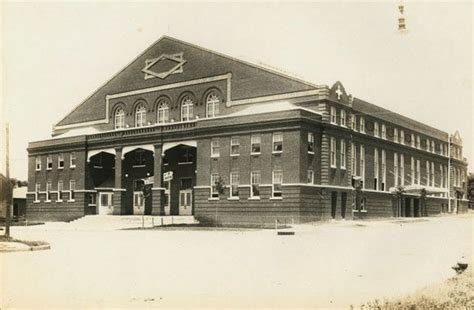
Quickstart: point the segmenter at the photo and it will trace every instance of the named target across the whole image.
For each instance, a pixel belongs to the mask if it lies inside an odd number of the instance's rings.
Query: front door
[[[179,199],[179,215],[192,215],[192,191],[191,189],[187,189],[185,190],[180,190]]]
[[[145,209],[143,192],[141,191],[135,191],[134,194],[133,213],[135,215],[144,215],[144,211]]]
[[[331,218],[334,219],[335,219],[336,215],[337,197],[337,192],[331,192]]]
[[[100,192],[99,195],[99,215],[112,215],[113,213],[113,201],[112,196],[113,198],[113,193],[104,192]]]

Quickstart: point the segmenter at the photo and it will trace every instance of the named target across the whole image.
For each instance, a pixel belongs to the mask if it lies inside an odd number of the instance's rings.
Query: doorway
[[[337,201],[337,192],[331,192],[331,218],[334,219],[335,219],[336,215]]]
[[[113,193],[107,192],[99,192],[99,215],[112,215],[113,213]]]
[[[346,192],[342,192],[341,195],[341,216],[344,220],[345,219],[346,213],[346,208],[347,194]]]
[[[133,214],[136,215],[143,215],[145,214],[145,210],[144,199],[143,191],[135,191],[133,197],[133,202],[134,200],[133,207]]]

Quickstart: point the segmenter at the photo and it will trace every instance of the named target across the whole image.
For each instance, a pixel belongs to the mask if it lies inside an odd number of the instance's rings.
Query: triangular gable
[[[236,100],[318,89],[316,85],[255,65],[199,47],[170,37],[164,36],[146,50],[127,66],[85,100],[56,125],[59,126],[105,119],[105,97],[107,95],[187,81],[232,73],[232,82],[231,100]]]

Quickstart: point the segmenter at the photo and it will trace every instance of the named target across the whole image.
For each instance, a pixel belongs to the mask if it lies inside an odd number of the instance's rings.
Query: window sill
[[[178,162],[178,165],[186,165],[191,164],[194,162]]]
[[[207,201],[216,201],[221,200],[217,197],[211,197],[207,199],[209,200]]]
[[[220,155],[211,155],[211,158],[216,159],[220,157]]]
[[[52,200],[46,200],[43,202],[48,203],[52,202],[50,201]]]
[[[283,200],[283,197],[270,197],[269,200]]]
[[[338,125],[337,122],[332,122],[331,120],[330,124],[334,125]]]
[[[34,171],[39,172],[41,171],[41,169],[37,169]]]
[[[346,170],[346,167],[342,167],[341,165],[340,169],[342,170]]]
[[[307,153],[311,155],[314,155],[316,153],[313,151],[308,151]]]
[[[74,166],[70,166],[70,169],[72,169],[76,168],[75,164]]]
[[[93,168],[98,169],[103,169],[103,167],[101,166],[93,166]]]
[[[48,171],[52,171],[54,169],[50,168],[45,169]]]
[[[88,204],[88,206],[96,206],[96,204]]]
[[[238,197],[230,197],[226,199],[232,201],[237,201],[241,199]]]
[[[40,203],[40,200],[34,200],[33,203]]]
[[[230,154],[231,157],[238,157],[241,155],[239,154]]]
[[[282,151],[272,151],[272,154],[281,154],[284,152]]]
[[[67,200],[67,202],[75,202],[75,200],[73,199],[69,199],[71,200]]]
[[[142,168],[147,166],[143,164],[144,165],[139,164],[141,165],[133,165],[132,168]],[[93,168],[97,168],[99,167],[95,167]],[[101,166],[100,168],[102,168]]]
[[[253,156],[256,156],[261,155],[261,152],[256,153],[258,152],[251,152],[252,157]]]
[[[259,195],[258,197],[256,196],[254,197],[249,197],[248,200],[260,200],[260,199]]]
[[[63,202],[63,200],[56,200],[57,204],[59,202]]]
[[[338,167],[336,166],[331,165],[330,168],[332,169],[336,169]]]

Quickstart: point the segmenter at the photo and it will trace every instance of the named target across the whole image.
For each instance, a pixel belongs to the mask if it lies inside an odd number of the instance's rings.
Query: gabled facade
[[[447,201],[449,153],[448,134],[348,95],[341,82],[337,82],[331,87],[313,84],[223,55],[168,37],[163,37],[67,115],[53,128],[53,139],[29,143],[29,183],[27,217],[55,220],[69,220],[88,214],[108,214],[193,215],[201,221],[243,225],[294,221],[298,222],[341,218],[391,216],[420,216],[454,210]],[[461,157],[452,161],[460,175],[466,171],[466,163]],[[404,186],[403,199],[394,199],[397,186]],[[456,197],[455,208],[464,209],[464,197]]]

